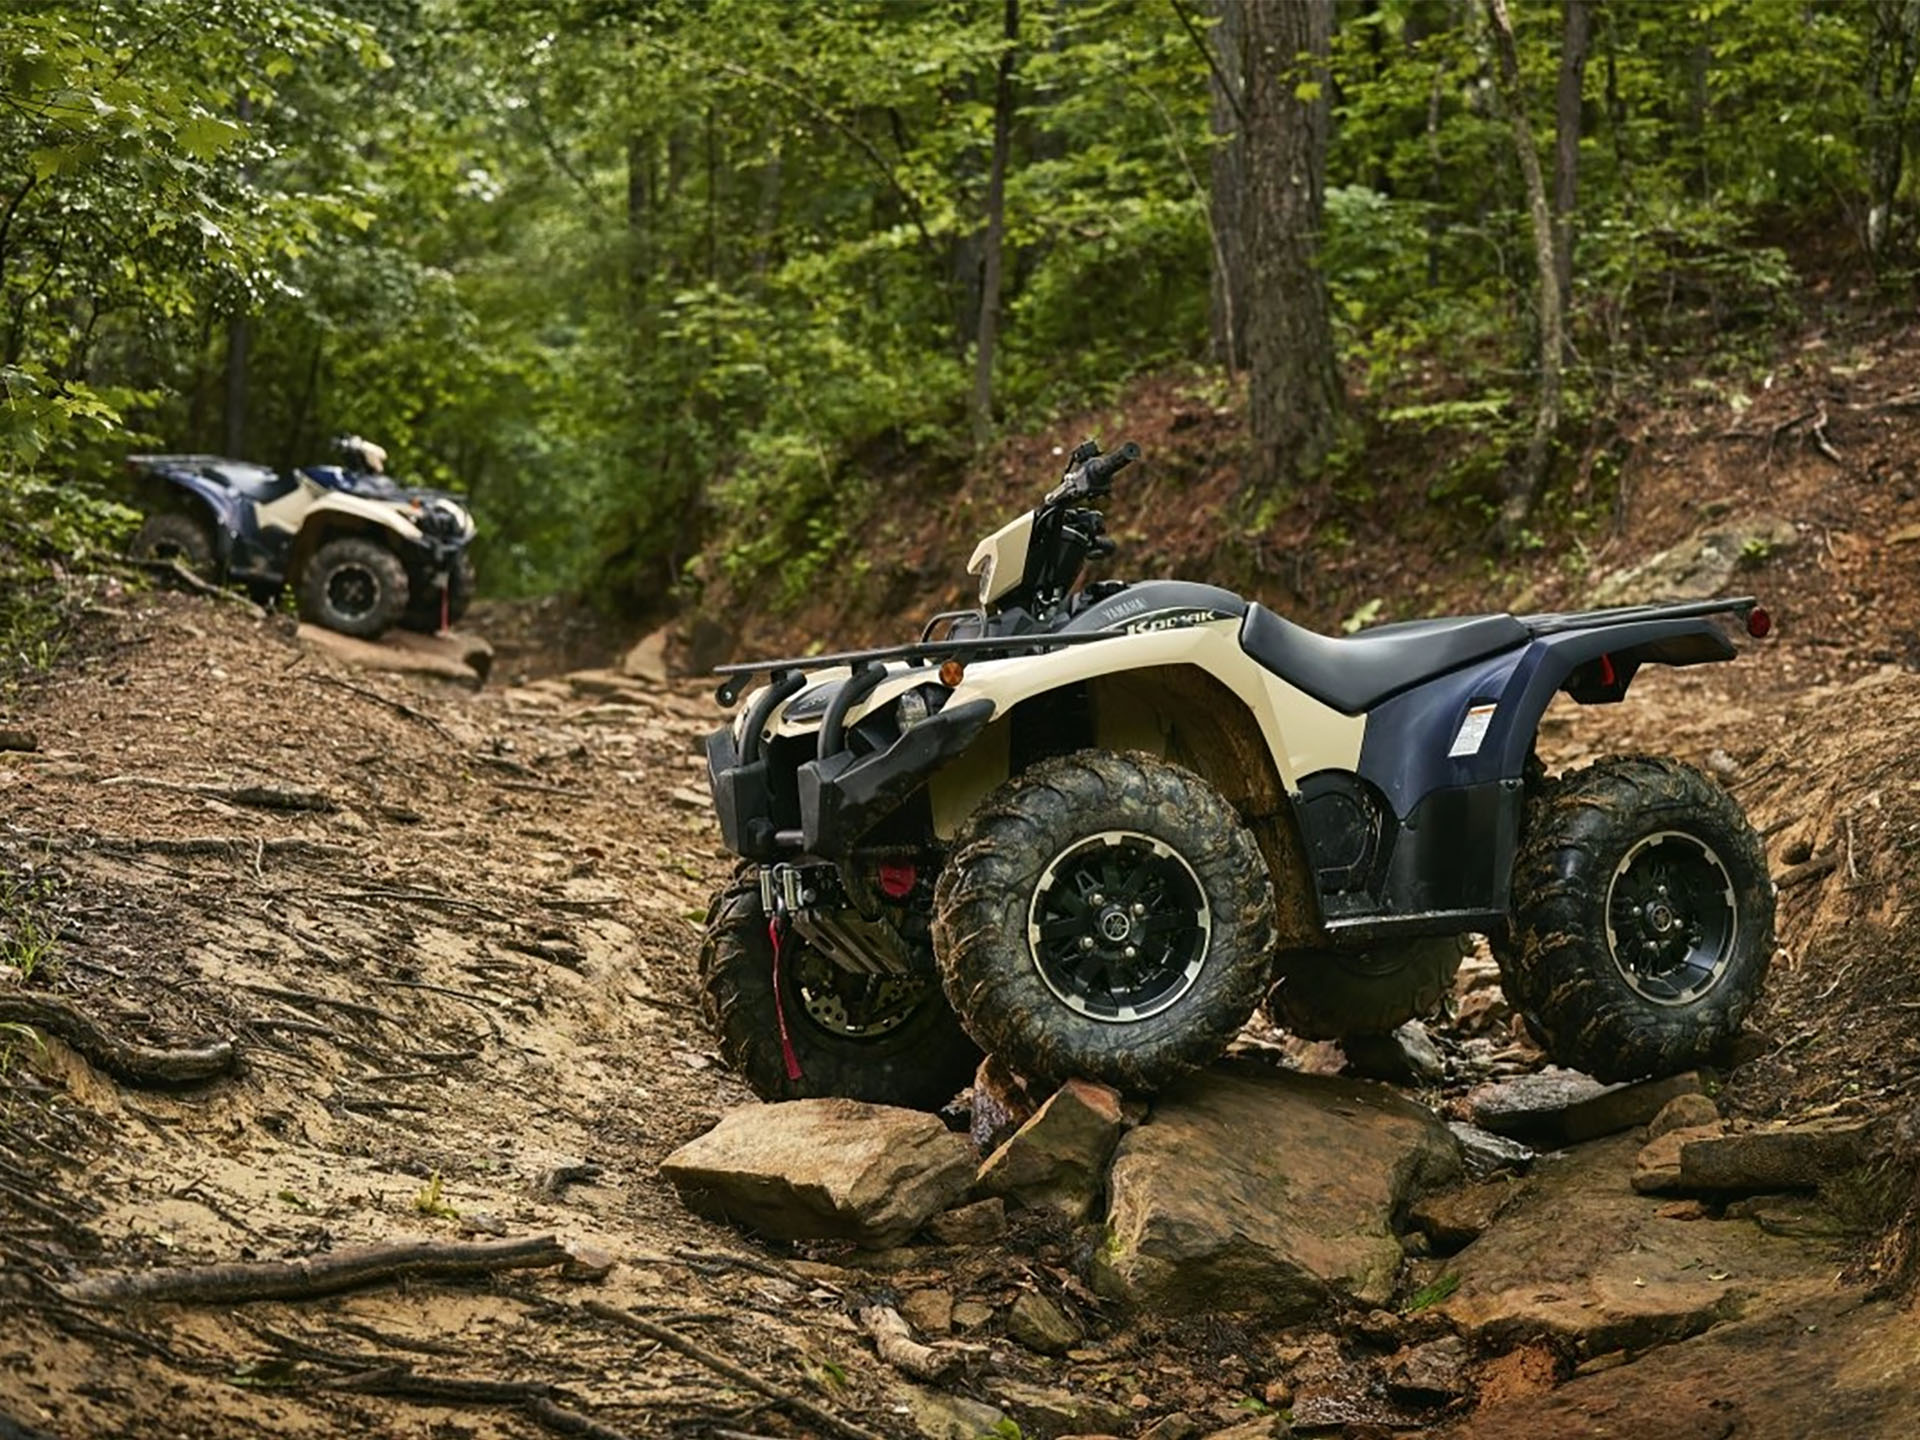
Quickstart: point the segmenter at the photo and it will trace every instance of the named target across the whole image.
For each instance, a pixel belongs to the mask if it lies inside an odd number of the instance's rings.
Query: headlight
[[[927,719],[930,712],[928,700],[921,690],[907,690],[896,703],[896,712],[899,723],[903,731],[909,729]]]
[[[984,608],[988,603],[988,598],[993,588],[995,572],[995,558],[990,554],[979,557],[975,572],[979,577],[979,602]]]

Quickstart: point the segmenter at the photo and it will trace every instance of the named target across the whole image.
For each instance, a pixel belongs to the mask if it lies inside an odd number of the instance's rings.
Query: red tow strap
[[[784,1010],[784,1000],[781,977],[783,927],[780,917],[776,916],[769,920],[768,930],[772,948],[772,972],[777,1024],[787,1078],[791,1083],[803,1079],[803,1071],[791,1040]]]

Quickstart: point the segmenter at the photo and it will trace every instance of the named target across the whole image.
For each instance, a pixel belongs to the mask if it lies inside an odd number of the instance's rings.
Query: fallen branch
[[[360,853],[350,847],[291,837],[230,836],[162,837],[119,836],[89,832],[63,836],[22,836],[29,844],[67,851],[100,851],[110,853],[149,853],[181,856],[218,855],[234,859],[251,858],[257,855],[290,856],[318,859],[354,859]]]
[[[467,1242],[414,1242],[360,1247],[289,1261],[228,1263],[100,1274],[66,1287],[62,1292],[68,1300],[96,1303],[140,1301],[223,1304],[265,1299],[308,1299],[376,1283],[415,1278],[456,1279],[488,1274],[504,1269],[541,1268],[564,1264],[571,1258],[567,1249],[553,1234],[503,1241]]]
[[[175,557],[157,558],[120,557],[116,564],[136,568],[173,579],[192,592],[239,606],[256,619],[265,620],[266,612],[262,607],[239,595],[209,582],[197,575]]]
[[[198,1083],[231,1072],[237,1058],[232,1044],[222,1041],[199,1047],[172,1049],[150,1046],[111,1035],[80,1010],[56,997],[13,990],[0,993],[0,1022],[24,1024],[62,1040],[98,1068],[124,1082],[137,1086],[171,1086]]]
[[[950,1379],[960,1369],[961,1357],[950,1352],[943,1353],[917,1341],[906,1321],[892,1307],[876,1305],[860,1309],[856,1316],[862,1326],[872,1337],[881,1360],[914,1378],[937,1383]]]
[[[1836,849],[1813,857],[1801,863],[1789,867],[1774,877],[1775,890],[1784,890],[1822,877],[1836,869],[1840,860],[1840,852]]]
[[[420,904],[427,906],[474,913],[486,918],[507,923],[510,917],[497,910],[482,904],[437,892],[410,888],[367,888],[355,890],[342,890],[326,892],[318,898],[349,901],[387,900]]]
[[[591,1300],[584,1302],[585,1311],[643,1334],[729,1379],[766,1397],[777,1405],[851,1440],[884,1440],[879,1435],[769,1381],[670,1328],[604,1302]]]
[[[301,787],[271,784],[240,786],[179,782],[161,778],[128,774],[109,777],[98,782],[104,786],[135,786],[187,793],[249,807],[285,811],[335,812],[339,808],[336,802],[322,792]]]
[[[408,703],[386,696],[373,689],[352,683],[339,677],[315,671],[304,671],[305,679],[334,686],[386,707],[407,718],[429,726],[447,740],[458,743],[455,736],[436,719]]]

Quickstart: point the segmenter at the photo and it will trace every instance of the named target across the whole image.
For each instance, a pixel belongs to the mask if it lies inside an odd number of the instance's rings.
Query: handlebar
[[[1052,505],[1066,501],[1088,498],[1108,493],[1114,476],[1140,457],[1141,449],[1135,442],[1128,442],[1111,452],[1101,456],[1091,442],[1085,442],[1073,452],[1073,462],[1059,486],[1046,496],[1045,504]]]

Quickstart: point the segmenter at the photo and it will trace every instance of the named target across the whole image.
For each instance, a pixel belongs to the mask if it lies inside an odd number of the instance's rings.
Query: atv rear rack
[[[730,677],[718,688],[717,697],[722,706],[734,703],[745,680],[763,672],[775,681],[789,673],[848,666],[858,671],[870,665],[899,660],[918,662],[940,659],[995,658],[1000,655],[1034,653],[1062,646],[1086,644],[1125,636],[1126,631],[1113,629],[1090,632],[1050,633],[920,641],[895,646],[782,659],[735,663],[716,667],[713,673]]]
[[[1683,619],[1733,613],[1744,621],[1759,605],[1755,596],[1739,596],[1696,601],[1655,602],[1571,612],[1544,612],[1516,617],[1535,635],[1548,634],[1649,620]]]

